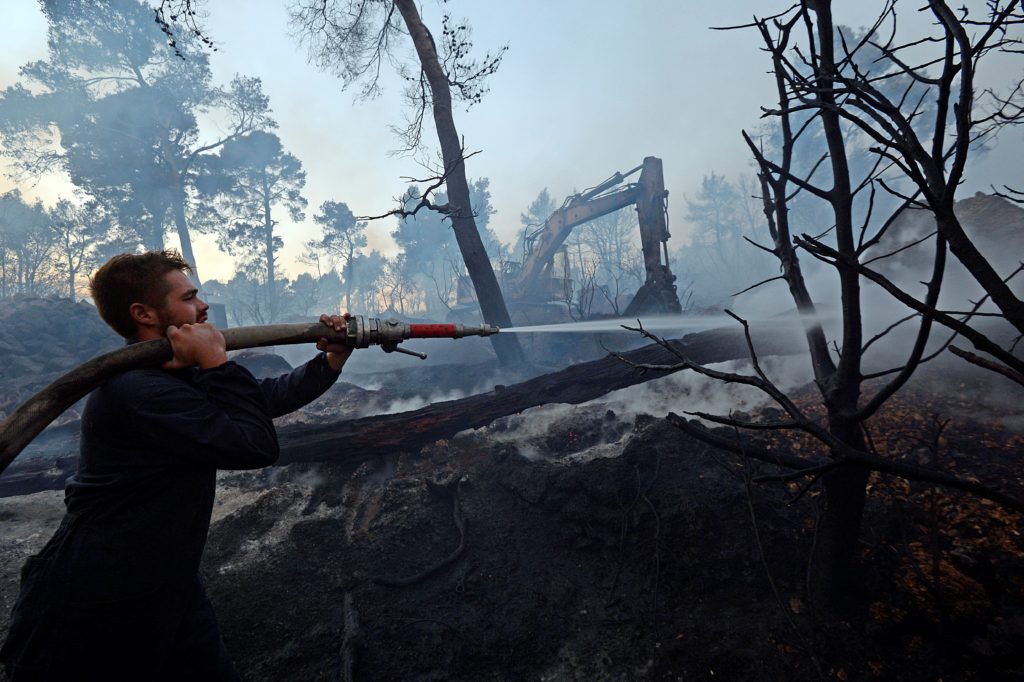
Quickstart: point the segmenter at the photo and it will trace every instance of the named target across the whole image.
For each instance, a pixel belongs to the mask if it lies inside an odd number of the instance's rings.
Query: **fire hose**
[[[137,343],[97,356],[58,378],[17,408],[0,423],[0,474],[4,471],[19,453],[60,414],[109,378],[129,370],[162,365],[174,356],[167,338]],[[486,324],[475,326],[456,324],[419,324],[361,316],[351,316],[344,330],[337,332],[319,322],[242,327],[222,330],[228,351],[267,346],[314,343],[325,337],[330,344],[340,344],[355,348],[366,348],[377,344],[386,352],[399,352],[425,359],[427,354],[403,348],[399,344],[407,339],[426,338],[462,338],[468,336],[490,336],[500,331],[498,327]]]

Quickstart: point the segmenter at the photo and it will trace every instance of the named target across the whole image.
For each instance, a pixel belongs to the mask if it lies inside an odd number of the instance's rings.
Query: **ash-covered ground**
[[[865,578],[864,613],[848,621],[828,621],[807,598],[807,561],[822,500],[816,489],[801,494],[799,482],[754,484],[751,479],[774,470],[693,441],[661,418],[670,410],[758,411],[756,396],[677,373],[582,405],[543,405],[413,451],[385,452],[356,468],[325,462],[222,475],[203,571],[230,650],[245,680],[340,679],[349,668],[357,680],[899,679],[1008,679],[1024,677],[1024,564],[1020,518],[977,499],[887,478],[873,479],[862,539]],[[943,464],[1020,491],[1021,408],[964,374],[952,392],[948,370],[935,369],[923,375],[877,426],[896,449],[902,438],[924,438],[936,414],[953,419],[944,432]],[[411,409],[432,401],[491,390],[502,378],[485,351],[456,365],[447,357],[388,366],[389,357],[370,350],[324,398],[281,423],[322,423],[369,414]],[[47,491],[0,498],[0,632],[5,631],[23,560],[42,546],[61,518],[62,493]],[[766,359],[767,370],[800,394],[805,360]],[[263,356],[247,360],[260,373],[285,369],[282,357]]]

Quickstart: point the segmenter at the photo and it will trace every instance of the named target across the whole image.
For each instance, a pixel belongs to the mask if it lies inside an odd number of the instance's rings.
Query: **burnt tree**
[[[441,52],[412,0],[379,0],[375,2],[356,2],[352,0],[303,0],[292,10],[293,21],[310,45],[311,52],[319,66],[335,70],[347,84],[367,75],[364,95],[377,92],[380,63],[389,53],[394,37],[405,31],[411,39],[419,60],[419,76],[405,76],[410,84],[407,95],[415,108],[404,134],[405,152],[421,148],[423,127],[427,109],[431,111],[440,146],[443,166],[413,212],[426,208],[444,213],[450,219],[485,321],[503,327],[512,326],[505,302],[475,221],[465,169],[466,154],[454,121],[452,89],[461,100],[471,104],[480,100],[486,90],[482,81],[497,69],[502,55],[487,55],[480,64],[467,57],[471,47],[466,26],[452,26],[449,16],[444,17],[444,38]],[[491,338],[498,358],[506,366],[520,366],[525,360],[518,340],[513,336],[496,335]],[[430,192],[443,186],[447,189],[448,203],[439,205],[430,202]],[[387,215],[410,215],[403,207]]]
[[[986,291],[1007,321],[1020,330],[1019,303],[1006,282],[974,248],[952,210],[972,143],[1014,120],[1008,104],[1020,91],[1020,81],[1007,99],[995,97],[996,112],[973,121],[975,76],[981,57],[994,50],[1012,51],[1017,41],[1010,33],[1022,22],[1019,3],[989,2],[986,17],[976,21],[963,9],[959,18],[941,1],[930,0],[934,35],[897,44],[895,1],[887,2],[874,25],[859,34],[834,23],[831,1],[803,1],[778,15],[757,19],[742,28],[757,30],[771,61],[778,103],[764,110],[770,125],[760,141],[744,131],[744,138],[757,164],[765,215],[773,243],[760,247],[777,258],[782,275],[767,281],[784,280],[799,311],[806,316],[805,337],[825,418],[819,422],[794,402],[763,375],[752,345],[753,375],[718,373],[680,356],[677,365],[726,381],[746,383],[764,390],[789,416],[784,422],[770,423],[710,415],[700,416],[736,428],[736,443],[741,429],[798,429],[816,436],[828,454],[828,464],[807,465],[806,476],[823,484],[826,502],[810,567],[811,596],[819,606],[843,612],[858,603],[858,543],[869,472],[893,470],[871,450],[863,426],[929,357],[928,344],[936,321],[964,335],[1013,371],[1020,372],[1021,362],[968,324],[981,306],[961,315],[939,310],[938,303],[950,247]],[[894,254],[873,252],[901,212],[911,207],[930,210],[938,229],[914,245],[932,244],[930,274],[920,295],[908,293],[871,269],[870,263]],[[797,252],[802,248],[835,269],[841,326],[832,339],[818,320],[818,311]],[[912,308],[913,313],[868,339],[861,287],[866,277]],[[898,366],[875,372],[865,371],[865,353],[902,323],[916,319],[917,328]],[[810,235],[797,233],[795,210],[811,204],[824,206],[827,219]],[[913,65],[902,59],[904,48],[940,45],[939,56],[927,54]],[[722,446],[723,442],[699,426],[679,420],[679,427]]]
[[[400,73],[410,84],[406,94],[414,109],[403,135],[406,153],[422,147],[422,131],[427,109],[431,110],[440,145],[443,166],[413,212],[425,207],[449,216],[485,321],[500,327],[512,326],[507,307],[475,222],[464,165],[466,155],[454,121],[452,89],[467,104],[480,102],[487,89],[483,81],[497,70],[506,47],[478,62],[468,56],[472,46],[466,24],[454,25],[448,14],[444,14],[441,52],[412,0],[300,0],[291,7],[291,20],[302,40],[309,45],[311,57],[319,67],[334,71],[348,85],[363,79],[363,96],[377,95],[382,61],[391,59],[392,41],[404,31],[410,36],[420,63],[419,75],[413,78],[400,66]],[[198,0],[162,0],[155,10],[156,20],[179,56],[174,31],[179,24],[211,50],[214,44],[196,19]],[[516,337],[497,335],[490,338],[500,362],[506,366],[519,366],[526,361]],[[429,193],[446,185],[449,202],[443,206],[431,203]],[[403,207],[385,215],[410,215]]]

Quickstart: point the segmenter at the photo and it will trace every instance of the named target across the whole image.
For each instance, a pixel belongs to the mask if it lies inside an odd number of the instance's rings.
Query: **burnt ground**
[[[205,578],[229,648],[246,680],[341,679],[347,663],[358,680],[902,679],[1024,679],[1024,544],[1020,517],[972,497],[880,476],[872,479],[861,542],[865,586],[862,612],[845,620],[828,619],[806,596],[806,567],[822,498],[816,488],[801,494],[800,483],[749,484],[750,478],[772,470],[695,442],[658,417],[623,415],[598,402],[573,408],[531,411],[413,452],[392,454],[353,470],[330,464],[304,464],[221,476],[218,507],[204,561]],[[964,377],[927,375],[870,424],[878,450],[974,476],[1020,494],[1022,441],[1019,405]],[[8,612],[16,591],[16,573],[25,556],[41,546],[60,517],[60,493],[46,492],[0,499],[6,533],[0,543],[0,611]],[[340,409],[356,410],[369,399],[364,389],[339,385],[327,397]],[[801,451],[814,445],[794,438],[774,445]],[[321,406],[303,418],[316,420],[332,411]],[[462,552],[457,520],[464,523]]]

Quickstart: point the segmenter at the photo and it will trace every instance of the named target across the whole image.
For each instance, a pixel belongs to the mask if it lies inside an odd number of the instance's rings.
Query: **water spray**
[[[658,316],[643,318],[620,318],[502,328],[501,333],[595,333],[620,332],[627,328],[635,329],[639,326],[645,330],[655,332],[675,331],[680,332],[685,331],[690,332],[707,330],[734,324],[735,320],[723,314],[706,314],[704,315]],[[780,325],[789,326],[798,321],[806,325],[820,325],[832,317],[818,314],[802,315],[797,313],[766,317],[762,316],[746,319],[752,325]]]

